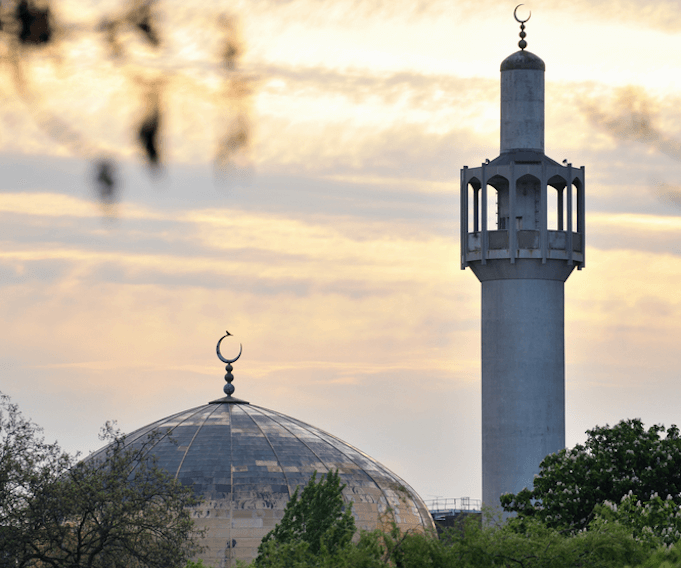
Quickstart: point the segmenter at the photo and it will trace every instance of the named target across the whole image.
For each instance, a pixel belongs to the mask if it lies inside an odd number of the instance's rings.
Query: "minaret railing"
[[[509,231],[509,245],[510,261],[514,265],[517,252],[517,231],[518,227],[516,219],[516,205],[517,183],[515,175],[515,162],[511,161],[510,165],[509,186],[509,218],[507,230]]]
[[[585,249],[586,237],[585,233],[586,229],[585,224],[585,168],[583,165],[580,169],[581,176],[580,183],[578,187],[578,205],[577,209],[578,213],[577,218],[577,229],[580,235],[580,249],[582,253],[582,260],[578,267],[580,269],[585,266]]]
[[[488,241],[487,216],[488,207],[487,204],[487,177],[486,164],[482,164],[482,178],[481,182],[482,200],[481,209],[482,207],[481,230],[481,263],[486,264],[487,259],[489,242]]]
[[[542,162],[541,170],[540,193],[540,218],[539,222],[540,226],[540,243],[542,264],[546,263],[548,256],[548,205],[548,195],[547,197],[548,187],[546,173],[546,164]]]
[[[569,265],[573,265],[573,243],[572,220],[572,194],[573,196],[572,188],[573,184],[572,169],[572,165],[570,162],[567,166],[568,171],[567,182],[567,235],[568,263]]]
[[[464,270],[467,264],[468,244],[468,197],[469,185],[467,173],[468,167],[464,166],[460,173],[460,218],[461,254],[461,266]]]

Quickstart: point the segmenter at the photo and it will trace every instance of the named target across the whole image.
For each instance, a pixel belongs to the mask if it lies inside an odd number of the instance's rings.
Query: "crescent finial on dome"
[[[226,364],[225,371],[226,369],[225,380],[228,383],[224,385],[223,390],[228,397],[231,397],[235,390],[235,387],[231,384],[234,378],[234,377],[231,371],[233,370],[232,364],[238,360],[242,353],[242,345],[240,342],[240,347],[238,355],[232,359],[227,359],[222,356],[220,349],[221,342],[227,337],[233,335],[226,330],[226,334],[221,337],[218,342],[216,348],[216,352],[219,359]]]

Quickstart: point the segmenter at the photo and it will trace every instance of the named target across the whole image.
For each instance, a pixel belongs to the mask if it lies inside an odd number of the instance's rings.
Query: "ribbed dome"
[[[193,486],[196,494],[205,500],[194,510],[197,527],[208,529],[204,544],[209,548],[201,557],[210,565],[226,567],[236,558],[248,561],[255,557],[260,540],[281,520],[286,504],[298,485],[306,485],[315,470],[320,474],[336,468],[346,486],[344,498],[353,502],[353,511],[358,528],[370,530],[381,526],[382,521],[395,520],[401,529],[434,529],[433,521],[425,505],[412,488],[396,475],[362,452],[324,431],[279,413],[227,397],[210,404],[187,410],[155,422],[128,435],[127,445],[148,444],[148,435],[155,431],[162,433],[149,450],[159,465],[185,484]]]

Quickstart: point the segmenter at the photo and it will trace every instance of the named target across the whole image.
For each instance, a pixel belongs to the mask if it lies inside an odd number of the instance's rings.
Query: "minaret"
[[[564,283],[575,267],[584,267],[585,238],[584,205],[585,171],[564,161],[562,166],[544,154],[544,61],[526,50],[525,21],[515,17],[521,25],[519,50],[501,63],[501,99],[500,156],[475,168],[464,167],[461,173],[461,252],[462,270],[469,266],[482,284],[482,470],[483,505],[499,508],[499,496],[507,492],[516,493],[526,487],[530,489],[542,458],[565,447]]]

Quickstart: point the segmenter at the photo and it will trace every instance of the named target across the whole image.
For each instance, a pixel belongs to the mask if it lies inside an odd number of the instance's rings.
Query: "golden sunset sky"
[[[243,342],[243,356],[235,365],[235,396],[311,423],[356,446],[401,475],[423,498],[481,496],[480,374],[480,283],[459,265],[459,170],[499,154],[499,64],[517,49],[519,28],[512,15],[515,4],[491,0],[316,0],[158,1],[164,33],[161,54],[148,50],[135,36],[125,37],[126,63],[112,61],[94,28],[103,15],[125,10],[126,3],[63,2],[54,6],[64,33],[55,50],[23,54],[24,92],[19,96],[11,50],[4,48],[0,96],[0,389],[68,450],[88,453],[102,445],[96,434],[106,419],[128,432],[172,413],[222,397],[224,369],[213,349],[226,328],[236,337],[222,343],[228,355]],[[675,1],[528,2],[527,48],[546,62],[546,154],[587,168],[587,266],[566,283],[567,445],[583,442],[587,428],[637,416],[647,423],[680,424],[681,298],[681,14]],[[216,180],[212,162],[216,142],[233,115],[218,59],[220,14],[232,16],[245,47],[238,71],[248,79],[252,94],[245,99],[252,136],[247,166]],[[151,176],[135,143],[135,127],[145,108],[144,84],[161,85],[164,172]],[[122,192],[114,216],[106,217],[92,190],[92,159],[105,155],[118,160]]]

